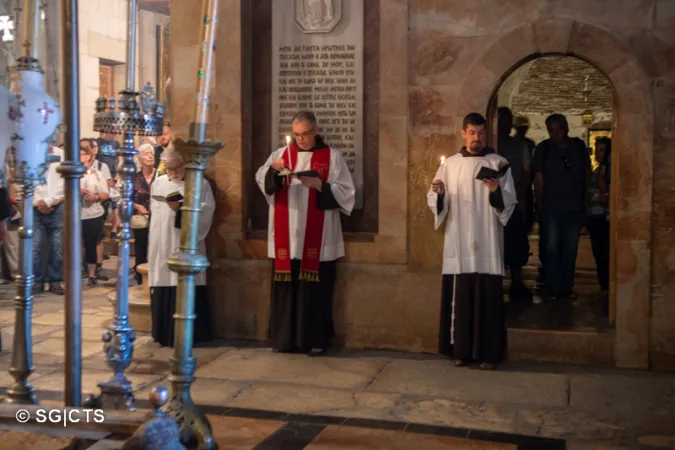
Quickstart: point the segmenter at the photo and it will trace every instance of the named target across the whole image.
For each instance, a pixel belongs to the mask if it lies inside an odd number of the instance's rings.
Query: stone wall
[[[503,77],[522,61],[539,53],[568,53],[589,60],[611,80],[617,99],[615,180],[619,180],[615,198],[613,240],[616,254],[613,290],[616,294],[616,340],[614,358],[619,366],[641,368],[675,368],[675,285],[675,234],[671,219],[675,204],[675,117],[666,114],[675,102],[675,47],[675,0],[627,0],[607,8],[605,2],[525,0],[517,7],[504,0],[468,3],[425,0],[380,0],[380,78],[379,227],[374,239],[347,241],[347,256],[340,266],[334,301],[338,340],[350,347],[391,348],[416,351],[434,351],[437,342],[442,234],[434,231],[424,197],[441,155],[449,156],[459,148],[458,130],[462,116],[472,110],[485,112]],[[264,240],[247,238],[246,194],[253,180],[241,177],[248,160],[241,144],[256,129],[242,127],[243,117],[259,114],[249,109],[250,91],[246,77],[252,57],[250,43],[242,40],[253,14],[248,1],[222,0],[215,73],[219,81],[216,101],[210,121],[212,132],[227,145],[214,159],[212,169],[218,205],[208,248],[212,265],[209,281],[215,329],[221,337],[266,339],[269,316],[270,263],[267,259]],[[184,26],[171,28],[174,61],[199,50],[196,32],[200,18],[189,0],[171,2],[171,18]],[[175,89],[172,110],[186,110],[183,118],[173,118],[177,129],[186,130],[193,93],[195,68],[189,62],[174,68]]]
[[[93,127],[93,116],[95,112],[95,102],[99,95],[99,63],[101,59],[120,64],[115,69],[115,88],[120,91],[125,85],[127,40],[128,0],[87,0],[79,2],[79,23],[80,81],[80,98],[81,132],[82,136],[94,136]],[[154,68],[156,64],[154,41],[149,41],[154,35],[154,25],[169,19],[159,14],[140,10],[138,16],[136,67],[136,88],[141,89],[147,80],[155,84]]]
[[[611,129],[613,105],[613,90],[611,84],[605,75],[587,62],[577,58],[566,56],[550,56],[536,59],[522,65],[507,78],[499,89],[499,106],[509,106],[516,115],[526,116],[530,121],[529,137],[538,143],[548,138],[545,123],[546,117],[553,113],[563,114],[567,117],[570,128],[570,136],[578,137],[587,142],[589,128],[583,125],[583,112],[587,109],[593,113],[592,129]]]

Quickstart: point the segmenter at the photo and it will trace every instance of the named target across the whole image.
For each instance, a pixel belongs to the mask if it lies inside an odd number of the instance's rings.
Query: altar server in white
[[[274,271],[271,291],[270,334],[274,350],[281,352],[321,353],[326,350],[334,333],[332,311],[332,299],[336,273],[336,261],[345,255],[340,213],[350,215],[355,202],[355,189],[349,169],[340,151],[330,148],[319,135],[316,117],[310,111],[302,111],[295,115],[292,122],[293,138],[287,146],[276,150],[256,173],[256,182],[269,203],[268,256],[274,259]]]
[[[446,221],[443,258],[442,300],[439,339],[439,352],[450,356],[457,367],[477,362],[479,369],[492,370],[505,357],[506,343],[502,281],[504,273],[503,244],[503,228],[507,223],[517,203],[515,188],[510,168],[502,177],[481,180],[475,179],[482,167],[497,171],[507,166],[507,161],[491,149],[485,147],[486,121],[480,114],[472,113],[464,117],[462,135],[466,144],[458,153],[444,161],[435,176],[427,196],[429,206],[434,214],[436,230]]]
[[[157,177],[151,186],[149,243],[148,258],[149,269],[148,273],[151,290],[152,338],[162,346],[173,347],[174,335],[174,315],[176,308],[177,287],[178,275],[168,268],[168,259],[178,250],[180,242],[181,208],[183,204],[185,171],[183,158],[177,151],[168,151],[163,154],[167,174]],[[206,280],[206,272],[196,274],[195,303],[194,344],[212,340]],[[199,215],[198,250],[202,255],[206,255],[205,239],[210,229],[215,208],[215,203],[211,187],[207,180],[202,180],[201,211]]]

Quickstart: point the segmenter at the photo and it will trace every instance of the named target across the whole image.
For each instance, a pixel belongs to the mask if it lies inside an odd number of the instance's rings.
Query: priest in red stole
[[[345,255],[340,213],[350,215],[355,201],[355,189],[350,172],[341,152],[330,148],[319,135],[315,115],[308,111],[301,111],[294,116],[292,123],[293,138],[288,145],[273,152],[256,174],[256,182],[269,203],[268,256],[274,260],[270,315],[270,337],[275,351],[286,352],[321,353],[326,350],[334,333],[332,310],[332,300],[336,274],[336,261]]]

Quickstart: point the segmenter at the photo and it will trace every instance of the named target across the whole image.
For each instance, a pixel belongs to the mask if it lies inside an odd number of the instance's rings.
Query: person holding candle
[[[517,204],[516,192],[510,169],[506,160],[485,146],[486,121],[479,113],[471,113],[464,118],[462,133],[465,145],[458,153],[444,161],[437,171],[427,195],[428,205],[433,213],[436,230],[446,221],[443,257],[441,315],[438,352],[452,357],[454,365],[460,367],[475,361],[480,369],[491,370],[503,359],[506,347],[506,334],[502,282],[505,269],[503,254],[504,250],[503,231]],[[482,176],[487,171],[490,175]]]
[[[88,284],[91,288],[97,285],[96,271],[97,257],[96,247],[101,233],[104,226],[105,215],[105,211],[101,203],[108,198],[108,185],[102,173],[91,167],[91,162],[93,158],[93,153],[91,147],[84,145],[81,141],[80,146],[80,155],[81,161],[88,169],[82,178],[81,183],[82,205],[81,212],[82,234],[84,245],[84,259],[87,266]]]
[[[274,351],[287,352],[321,353],[326,350],[334,333],[332,313],[332,297],[336,274],[336,261],[344,256],[344,245],[339,213],[350,215],[355,202],[355,189],[351,175],[341,152],[330,148],[318,134],[317,119],[311,111],[300,111],[292,120],[293,139],[285,146],[273,152],[256,173],[256,182],[265,196],[269,206],[268,256],[274,260],[271,294],[270,336]]]

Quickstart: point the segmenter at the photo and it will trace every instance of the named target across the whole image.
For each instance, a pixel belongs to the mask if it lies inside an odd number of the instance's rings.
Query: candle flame
[[[285,138],[286,140],[287,145],[290,145],[291,139],[291,137],[287,135]]]
[[[441,165],[443,165],[445,161],[445,156],[441,156],[440,159]]]

